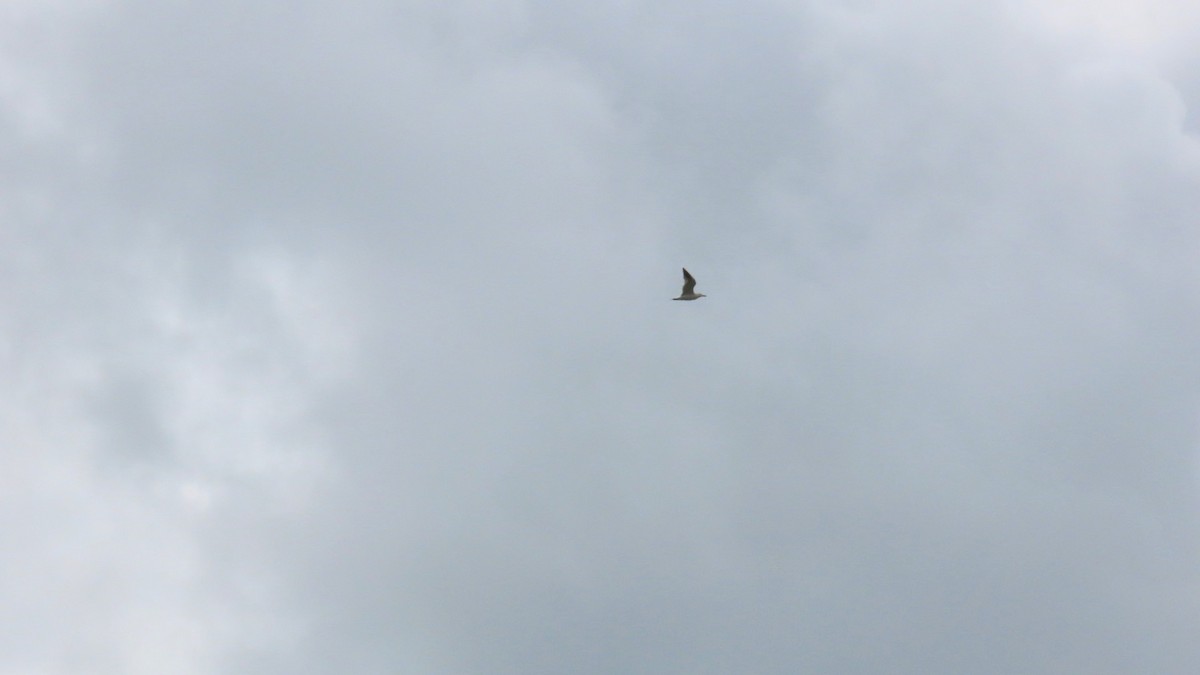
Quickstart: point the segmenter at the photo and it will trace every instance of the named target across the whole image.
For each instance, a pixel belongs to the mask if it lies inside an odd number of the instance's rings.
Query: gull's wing
[[[684,267],[683,271],[684,283],[681,295],[685,296],[693,293],[696,281],[692,275]]]

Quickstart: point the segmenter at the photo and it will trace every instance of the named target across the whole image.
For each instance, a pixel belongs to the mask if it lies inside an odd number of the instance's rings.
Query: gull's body
[[[696,281],[688,271],[684,267],[683,271],[684,283],[680,297],[673,298],[673,300],[691,301],[703,297],[707,297],[703,294],[694,292]]]

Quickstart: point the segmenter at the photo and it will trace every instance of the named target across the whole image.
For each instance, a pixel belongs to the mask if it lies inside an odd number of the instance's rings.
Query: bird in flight
[[[696,280],[684,267],[683,271],[684,283],[680,297],[674,298],[672,300],[679,300],[688,301],[695,300],[702,297],[706,297],[705,295],[694,291]]]

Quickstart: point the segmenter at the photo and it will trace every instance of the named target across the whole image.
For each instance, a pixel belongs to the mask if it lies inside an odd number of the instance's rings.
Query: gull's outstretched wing
[[[693,293],[696,282],[695,278],[684,268],[683,270],[684,283],[681,296],[686,296]]]

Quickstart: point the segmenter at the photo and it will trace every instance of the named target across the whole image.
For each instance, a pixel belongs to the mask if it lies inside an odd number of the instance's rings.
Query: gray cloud
[[[1198,295],[1194,47],[1172,60],[1128,59],[1120,44],[1078,41],[1007,5],[781,3],[595,6],[548,3],[157,4],[129,2],[72,10],[31,2],[14,11],[1,61],[3,214],[0,338],[5,541],[2,670],[45,673],[606,672],[1191,673],[1200,665],[1197,470]],[[698,276],[703,302],[671,303],[682,263]]]

